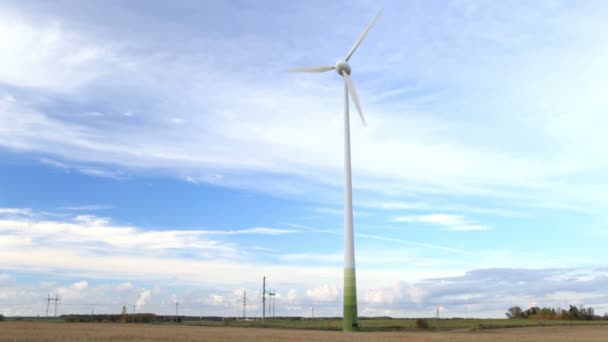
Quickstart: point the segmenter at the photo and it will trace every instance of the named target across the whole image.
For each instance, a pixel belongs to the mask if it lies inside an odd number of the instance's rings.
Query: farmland
[[[511,319],[442,319],[438,321],[429,319],[430,331],[436,331],[490,329],[521,327],[546,326],[599,325],[608,326],[608,321],[582,321]],[[331,330],[340,331],[342,328],[342,321],[338,319],[328,320],[301,320],[231,321],[223,322],[197,321],[185,322],[186,325],[199,325],[211,327],[236,327],[259,328],[294,329],[305,330]],[[396,331],[420,331],[416,326],[416,319],[366,319],[358,321],[363,332]]]
[[[246,322],[227,326],[220,324],[211,325],[186,324],[128,324],[106,323],[74,323],[31,321],[12,321],[0,322],[0,341],[162,341],[283,341],[394,341],[406,339],[433,341],[484,341],[507,340],[536,341],[540,340],[569,341],[574,339],[589,341],[604,341],[608,335],[608,325],[602,322],[516,322],[504,320],[454,320],[448,324],[444,320],[445,326],[438,331],[417,331],[412,320],[380,320],[363,322],[363,333],[344,333],[337,331],[317,329],[334,329],[337,325],[338,321],[274,322],[253,326],[255,322]],[[498,327],[512,327],[516,325],[523,327],[507,329]],[[528,326],[535,323],[544,325]],[[565,323],[569,325],[553,325]]]

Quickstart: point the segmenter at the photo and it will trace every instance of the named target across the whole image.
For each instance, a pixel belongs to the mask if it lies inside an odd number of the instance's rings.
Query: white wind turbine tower
[[[343,60],[338,61],[334,66],[309,67],[290,69],[289,72],[306,72],[319,73],[334,70],[343,77],[344,81],[344,161],[345,183],[344,224],[344,283],[343,290],[344,294],[343,313],[343,331],[354,331],[358,330],[355,263],[353,221],[352,198],[351,163],[350,142],[349,107],[349,91],[359,115],[365,126],[365,121],[357,94],[353,83],[350,77],[352,69],[348,63],[353,54],[377,20],[382,12],[381,10],[362,33],[352,47]]]

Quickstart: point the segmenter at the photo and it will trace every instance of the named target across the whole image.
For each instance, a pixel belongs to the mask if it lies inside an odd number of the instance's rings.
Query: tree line
[[[555,308],[545,307],[541,308],[537,306],[532,307],[526,310],[522,310],[519,306],[510,307],[505,314],[509,319],[529,319],[552,320],[608,320],[608,312],[602,316],[596,315],[595,310],[591,307],[585,309],[582,305],[578,307],[569,304],[569,309]]]

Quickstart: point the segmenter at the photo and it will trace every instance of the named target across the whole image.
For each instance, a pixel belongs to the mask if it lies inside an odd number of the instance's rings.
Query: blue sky
[[[178,299],[185,314],[235,314],[237,297],[247,289],[250,314],[259,314],[261,278],[265,275],[277,291],[277,314],[307,315],[313,305],[317,315],[340,315],[342,252],[342,84],[336,73],[306,75],[282,72],[292,67],[332,64],[343,56],[381,6],[374,2],[220,2],[107,1],[102,3],[2,1],[0,11],[0,312],[11,314],[44,314],[46,293],[59,293],[62,298],[61,312],[118,312],[123,305],[137,305],[137,310],[171,314]],[[351,128],[358,287],[361,315],[432,316],[438,306],[445,316],[500,317],[511,305],[591,305],[599,312],[608,311],[606,254],[608,189],[604,170],[608,165],[606,127],[608,59],[608,6],[602,2],[517,2],[485,3],[473,1],[387,2],[381,17],[350,62],[368,124],[365,128],[354,117]]]

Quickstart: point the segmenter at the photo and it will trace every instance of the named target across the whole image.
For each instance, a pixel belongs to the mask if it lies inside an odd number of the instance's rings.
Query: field
[[[608,326],[608,321],[589,321],[547,320],[516,319],[512,320],[504,319],[447,319],[436,321],[430,318],[428,321],[432,331],[460,330],[465,329],[488,329],[503,328],[535,326],[594,325],[604,325]],[[183,323],[189,325],[198,325],[218,327],[234,327],[291,329],[314,330],[331,330],[340,331],[342,326],[342,320],[268,320],[264,321],[239,321],[217,322],[202,322],[196,321]],[[372,320],[360,320],[359,324],[363,332],[392,331],[418,331],[414,319],[374,319]]]
[[[125,324],[103,323],[73,323],[22,321],[12,321],[0,322],[0,341],[97,341],[101,342],[112,341],[180,341],[397,341],[406,339],[430,341],[505,341],[509,340],[528,341],[540,341],[544,340],[557,341],[606,341],[608,334],[608,325],[593,322],[581,325],[575,324],[556,326],[540,326],[516,328],[466,328],[451,330],[429,331],[418,331],[409,326],[409,320],[390,320],[404,323],[398,327],[404,331],[373,331],[371,326],[359,333],[343,333],[338,331],[314,330],[309,323],[305,327],[295,325],[281,329],[275,328],[216,326],[203,326],[191,324],[172,325],[168,324]],[[495,321],[510,322],[506,320],[458,320],[462,321],[478,321],[498,327]],[[385,329],[379,323],[388,321],[377,321],[378,328]],[[453,327],[461,327],[464,322],[460,322]],[[297,328],[306,328],[298,331]]]

